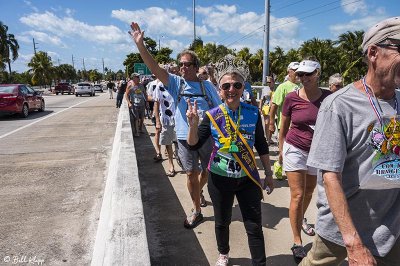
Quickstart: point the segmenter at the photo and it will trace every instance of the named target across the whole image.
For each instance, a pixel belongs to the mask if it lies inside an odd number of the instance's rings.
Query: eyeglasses
[[[330,84],[333,86],[341,88],[344,86],[341,84]]]
[[[311,76],[315,74],[315,71],[314,71],[310,73],[300,72],[299,72],[295,74],[299,77],[307,76]]]
[[[375,44],[379,47],[384,47],[382,48],[389,47],[396,47],[399,54],[400,52],[400,44]]]
[[[179,64],[179,67],[186,66],[184,67],[189,67],[193,65],[195,63],[191,62],[179,62],[178,66]]]
[[[221,85],[220,86],[222,90],[227,90],[231,88],[229,87],[233,86],[235,89],[240,90],[243,86],[244,85],[240,82],[236,82],[232,83],[224,83]]]

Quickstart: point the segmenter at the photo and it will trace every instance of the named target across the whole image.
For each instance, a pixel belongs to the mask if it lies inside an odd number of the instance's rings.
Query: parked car
[[[74,93],[74,89],[72,85],[69,83],[65,82],[61,82],[57,84],[54,89],[54,92],[57,96],[59,93],[63,94],[65,93],[72,94]]]
[[[78,95],[83,96],[81,95],[88,94],[90,96],[95,96],[95,92],[94,87],[91,83],[87,82],[80,82],[82,83],[78,83],[75,89],[75,96],[78,97]]]
[[[94,90],[97,91],[103,92],[103,88],[102,84],[94,84]]]
[[[18,113],[21,117],[26,118],[31,111],[37,110],[41,112],[45,110],[45,101],[43,97],[41,92],[36,91],[27,85],[23,84],[0,84],[0,113],[5,113],[9,114]]]

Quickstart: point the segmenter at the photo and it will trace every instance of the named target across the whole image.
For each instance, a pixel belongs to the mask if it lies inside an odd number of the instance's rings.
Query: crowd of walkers
[[[167,176],[175,176],[177,163],[187,175],[187,187],[193,206],[183,221],[183,227],[193,229],[203,221],[202,207],[208,206],[202,191],[206,185],[213,205],[215,224],[215,236],[219,254],[215,265],[229,265],[229,240],[233,201],[236,196],[241,212],[253,265],[266,265],[266,253],[261,217],[261,201],[275,190],[269,152],[271,145],[276,145],[279,151],[278,161],[287,177],[290,192],[289,217],[293,238],[289,247],[296,262],[302,265],[339,265],[347,258],[349,265],[400,265],[400,106],[400,92],[396,90],[400,85],[400,17],[395,17],[381,21],[365,33],[361,47],[368,70],[365,76],[344,86],[342,76],[337,73],[331,75],[326,89],[320,87],[321,63],[313,56],[306,57],[300,62],[292,62],[287,66],[287,79],[275,89],[274,76],[267,77],[268,86],[263,88],[259,104],[249,84],[249,68],[246,63],[232,55],[228,55],[211,64],[201,66],[198,56],[192,50],[184,50],[178,56],[178,65],[159,65],[144,45],[144,33],[137,23],[132,22],[130,34],[144,62],[153,74],[152,79],[145,87],[137,73],[131,74],[128,81],[117,84],[117,109],[121,106],[124,95],[129,107],[135,137],[139,137],[144,131],[143,121],[146,116],[153,121],[156,130],[154,162],[163,160],[162,145],[168,160]],[[317,206],[318,210],[315,227],[308,223],[305,215],[307,208],[316,208],[310,204],[316,186],[318,190]],[[304,249],[301,232],[314,237],[311,250]],[[256,165],[255,152],[259,155],[261,165]],[[114,85],[108,83],[111,99]],[[271,137],[277,135],[276,143]]]

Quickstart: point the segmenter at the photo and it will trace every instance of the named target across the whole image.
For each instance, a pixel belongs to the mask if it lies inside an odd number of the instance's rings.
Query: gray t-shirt
[[[375,131],[381,131],[387,129],[388,137],[394,136],[394,140],[399,140],[400,135],[400,123],[395,121],[397,128],[388,124],[389,120],[384,120],[384,127],[381,126],[366,94],[362,93],[351,84],[324,99],[319,111],[307,165],[323,170],[342,173],[342,186],[347,199],[351,215],[356,228],[364,243],[375,256],[385,256],[393,246],[400,234],[400,188],[393,188],[389,189],[384,179],[397,178],[397,185],[400,181],[400,163],[398,155],[394,155],[391,150],[386,150],[390,145],[381,141],[376,141]],[[344,246],[343,240],[329,207],[324,189],[321,171],[318,171],[318,198],[317,202],[318,214],[316,225],[316,231],[322,237],[339,245]],[[376,108],[382,107],[383,114],[394,116],[395,112],[396,101],[393,99],[388,101],[380,100]],[[396,91],[396,100],[400,105],[400,93]],[[391,170],[379,172],[381,168]],[[395,147],[396,141],[390,144]],[[395,182],[391,182],[392,186],[395,187]],[[379,183],[374,179],[378,177]],[[399,111],[400,106],[396,106]]]

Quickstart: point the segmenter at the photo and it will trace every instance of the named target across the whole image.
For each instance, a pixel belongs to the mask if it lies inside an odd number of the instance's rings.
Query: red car
[[[29,112],[34,110],[43,111],[45,110],[45,102],[41,92],[36,91],[27,85],[23,84],[0,84],[0,113],[18,113],[24,118],[28,116]]]

